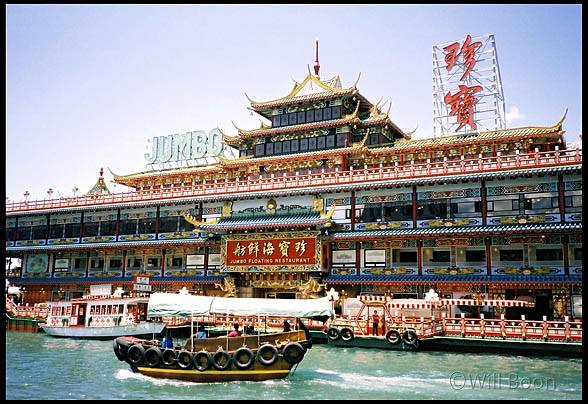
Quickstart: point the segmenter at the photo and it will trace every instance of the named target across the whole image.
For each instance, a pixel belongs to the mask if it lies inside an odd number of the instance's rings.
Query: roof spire
[[[317,76],[319,75],[320,63],[319,65],[318,54],[318,39],[316,39],[316,58],[314,67],[315,75]]]

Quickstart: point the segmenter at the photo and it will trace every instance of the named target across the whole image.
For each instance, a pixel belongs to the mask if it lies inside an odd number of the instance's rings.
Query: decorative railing
[[[29,306],[16,305],[10,298],[6,297],[6,311],[15,317],[37,318],[42,319],[47,318],[49,311],[49,307]]]
[[[437,176],[483,173],[510,169],[541,168],[582,163],[582,149],[574,149],[488,157],[421,163],[407,163],[400,165],[308,174],[274,176],[267,178],[236,179],[207,181],[195,185],[117,193],[109,195],[96,195],[67,198],[35,200],[7,203],[5,208],[7,213],[92,206],[186,198],[204,195],[213,196],[252,192],[297,189],[304,187],[359,184],[374,181],[400,180],[426,178]]]

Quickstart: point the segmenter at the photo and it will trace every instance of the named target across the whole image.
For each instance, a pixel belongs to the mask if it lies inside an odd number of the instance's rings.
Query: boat
[[[475,296],[471,299],[393,299],[390,295],[379,296],[359,295],[359,301],[363,304],[357,314],[352,316],[340,316],[331,321],[327,330],[328,345],[338,347],[374,348],[380,349],[414,351],[420,350],[437,351],[487,352],[542,355],[577,356],[582,354],[582,321],[570,321],[566,315],[562,321],[549,321],[544,315],[543,320],[527,320],[523,314],[520,320],[505,319],[502,313],[499,319],[487,319],[479,312],[478,318],[467,318],[463,312],[460,317],[454,317],[454,308],[467,306],[488,307],[533,307],[534,302],[522,300],[493,300]],[[382,310],[382,334],[372,335],[369,308]],[[412,316],[406,316],[403,310],[412,311]],[[391,309],[398,309],[393,314]]]
[[[110,339],[121,336],[146,337],[154,338],[165,329],[167,323],[158,321],[148,321],[145,314],[149,298],[143,296],[123,297],[119,290],[112,295],[88,296],[80,298],[75,298],[68,301],[57,301],[47,302],[49,308],[46,320],[41,326],[46,334],[56,337],[62,337],[96,339]]]
[[[255,316],[259,318],[274,317],[298,319],[295,328],[289,331],[271,332],[266,334],[244,335],[236,337],[222,336],[211,338],[196,338],[193,333],[184,346],[164,347],[159,341],[125,337],[116,338],[113,342],[113,349],[116,356],[120,361],[126,361],[134,372],[155,378],[176,379],[193,382],[261,381],[272,379],[282,379],[287,377],[295,366],[302,361],[306,353],[312,346],[309,330],[300,319],[323,317],[334,318],[332,304],[327,297],[316,299],[275,299],[198,296],[162,293],[154,293],[149,300],[148,317],[158,317],[177,316],[188,317],[214,315],[232,316],[231,319]]]

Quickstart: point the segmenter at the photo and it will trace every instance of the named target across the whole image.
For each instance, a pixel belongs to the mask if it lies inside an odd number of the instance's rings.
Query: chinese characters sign
[[[473,129],[477,129],[477,125],[474,121],[474,106],[479,99],[473,95],[482,90],[482,86],[469,86],[459,84],[459,91],[452,95],[451,92],[447,92],[444,97],[444,102],[451,107],[450,115],[456,115],[459,126],[456,130],[457,131],[467,124]],[[475,55],[477,48],[481,46],[482,42],[477,42],[471,43],[471,36],[468,34],[461,48],[459,42],[456,42],[443,48],[446,52],[445,57],[445,62],[447,63],[446,70],[450,71],[458,61],[461,55],[463,58],[463,62],[464,72],[459,81],[464,81],[476,64]]]
[[[283,238],[261,239],[227,240],[226,249],[226,266],[257,266],[314,265],[316,262],[316,238],[309,238]]]

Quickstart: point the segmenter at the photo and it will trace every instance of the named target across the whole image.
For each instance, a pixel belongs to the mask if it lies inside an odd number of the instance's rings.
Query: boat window
[[[112,310],[111,312],[112,307],[111,305],[107,305],[106,308],[106,314],[111,314]]]
[[[89,314],[92,315],[94,314],[94,306],[92,306],[94,305],[90,306],[89,310]]]
[[[120,303],[118,313],[121,314],[124,312],[124,306],[125,305],[121,304]]]

